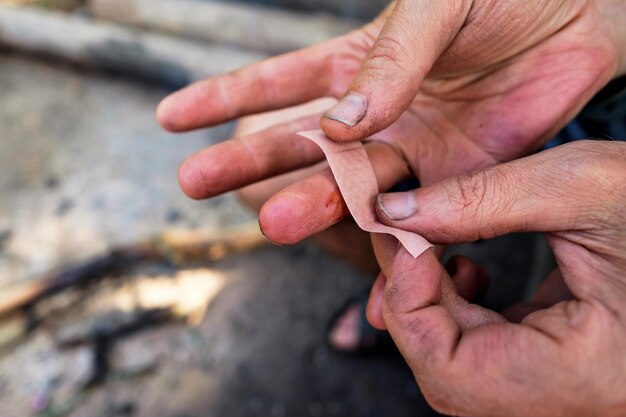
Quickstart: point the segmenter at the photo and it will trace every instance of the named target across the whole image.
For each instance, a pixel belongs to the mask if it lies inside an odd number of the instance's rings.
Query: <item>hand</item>
[[[503,2],[492,0],[456,1],[405,0],[393,2],[377,20],[355,32],[314,47],[260,62],[237,72],[199,82],[165,99],[158,109],[159,120],[165,128],[178,131],[214,125],[245,115],[294,105],[324,96],[345,97],[321,119],[321,127],[335,140],[359,140],[374,134],[379,142],[367,145],[382,191],[406,177],[418,177],[425,186],[445,178],[525,155],[548,139],[579,111],[593,94],[625,67],[618,52],[623,41],[624,3],[617,0],[585,0],[569,1],[519,0]],[[257,134],[221,143],[189,158],[181,167],[180,180],[183,190],[193,198],[206,198],[319,162],[324,157],[314,145],[295,136],[294,132],[318,127],[319,114],[287,124],[278,125]],[[331,226],[348,213],[329,170],[324,171],[286,189],[267,202],[259,218],[267,236],[279,243],[293,243]]]
[[[368,308],[368,317],[375,326],[388,329],[411,368],[427,399],[439,412],[462,416],[605,417],[626,415],[626,243],[626,143],[585,141],[568,145],[470,175],[452,178],[434,186],[407,193],[381,195],[379,200],[380,218],[384,223],[420,233],[434,242],[445,244],[473,241],[521,231],[544,231],[559,266],[545,284],[559,289],[557,293],[543,287],[525,310],[518,325],[508,321],[504,317],[464,300],[457,292],[472,293],[468,288],[477,286],[478,268],[466,260],[459,264],[453,281],[430,251],[415,260],[402,249],[396,255],[378,238],[378,252],[384,273],[375,283]]]

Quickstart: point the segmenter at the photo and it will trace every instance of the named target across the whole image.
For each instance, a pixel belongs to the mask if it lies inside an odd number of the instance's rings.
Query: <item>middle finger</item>
[[[330,168],[317,174],[293,184],[281,191],[268,200],[260,211],[260,224],[264,233],[270,240],[280,244],[293,244],[322,231],[342,220],[349,213]],[[406,162],[394,148],[387,144],[378,142],[370,142],[365,146],[381,191],[387,190],[400,181],[409,177],[411,172]]]

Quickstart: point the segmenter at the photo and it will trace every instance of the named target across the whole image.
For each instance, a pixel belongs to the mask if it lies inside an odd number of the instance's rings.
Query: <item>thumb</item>
[[[561,232],[593,227],[598,215],[597,202],[601,200],[606,210],[614,204],[610,204],[612,181],[606,181],[616,175],[611,173],[610,160],[594,161],[595,156],[600,153],[604,144],[588,142],[563,146],[512,162],[500,165],[472,174],[451,178],[433,186],[404,193],[381,194],[378,199],[377,210],[380,221],[388,225],[421,234],[433,243],[442,244],[459,243],[491,238],[515,232]]]
[[[440,55],[454,38],[462,26],[470,9],[471,2],[448,0],[431,1],[427,0],[397,0],[390,16],[352,83],[346,95],[322,117],[321,127],[330,138],[341,141],[360,140],[379,132],[395,122],[410,105],[419,91],[420,85]]]

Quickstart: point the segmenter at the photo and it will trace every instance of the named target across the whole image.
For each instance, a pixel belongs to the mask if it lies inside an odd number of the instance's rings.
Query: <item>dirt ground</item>
[[[362,275],[308,243],[289,248],[268,246],[216,262],[176,267],[160,264],[137,267],[131,272],[90,287],[72,291],[42,307],[42,322],[26,337],[16,341],[0,355],[0,417],[47,416],[95,417],[312,416],[426,416],[435,414],[426,407],[405,365],[399,357],[377,358],[351,357],[332,352],[325,343],[326,323],[347,298],[366,289],[371,279]],[[231,126],[174,136],[161,131],[154,119],[154,107],[167,92],[153,86],[6,53],[0,55],[0,260],[0,287],[24,282],[44,272],[97,255],[119,245],[135,242],[167,229],[214,231],[257,221],[230,195],[203,202],[192,202],[182,195],[176,183],[176,167],[186,155],[228,137]],[[86,389],[85,384],[93,377],[99,351],[90,343],[70,345],[63,342],[85,327],[128,316],[133,307],[151,304],[193,309],[197,315],[185,320],[170,320],[118,339],[106,352],[111,368],[104,379]],[[483,260],[494,259],[485,266],[496,279],[487,303],[501,308],[523,294],[522,278],[531,273],[533,235],[458,248]]]

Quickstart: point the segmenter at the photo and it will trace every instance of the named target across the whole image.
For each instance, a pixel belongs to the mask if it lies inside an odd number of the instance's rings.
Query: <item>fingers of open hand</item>
[[[268,111],[306,102],[327,94],[331,81],[331,57],[335,49],[342,47],[339,38],[326,43],[273,58],[250,65],[234,72],[197,82],[165,98],[160,104],[157,110],[157,118],[164,128],[173,131],[183,131],[218,124],[244,115]]]
[[[293,184],[279,192],[267,201],[261,210],[259,218],[260,224],[264,234],[275,243],[284,244],[293,244],[324,230],[340,221],[349,213],[332,173],[329,168],[322,172]],[[409,168],[403,158],[390,146],[384,143],[370,142],[365,147],[371,162],[381,190],[387,189],[410,175]]]
[[[323,153],[314,143],[297,135],[298,131],[312,128],[317,123],[317,116],[304,118],[292,123],[278,125],[250,135],[222,142],[192,155],[179,168],[179,181],[184,192],[191,197],[197,199],[209,198],[280,174],[315,164],[323,159]]]
[[[371,41],[361,29],[351,33],[314,46],[255,63],[236,71],[197,82],[165,98],[160,104],[157,110],[157,119],[164,128],[171,131],[182,131],[211,126],[247,115],[285,108],[304,103],[322,97],[331,97],[343,94],[371,45]],[[375,30],[376,25],[370,23],[368,30]]]

